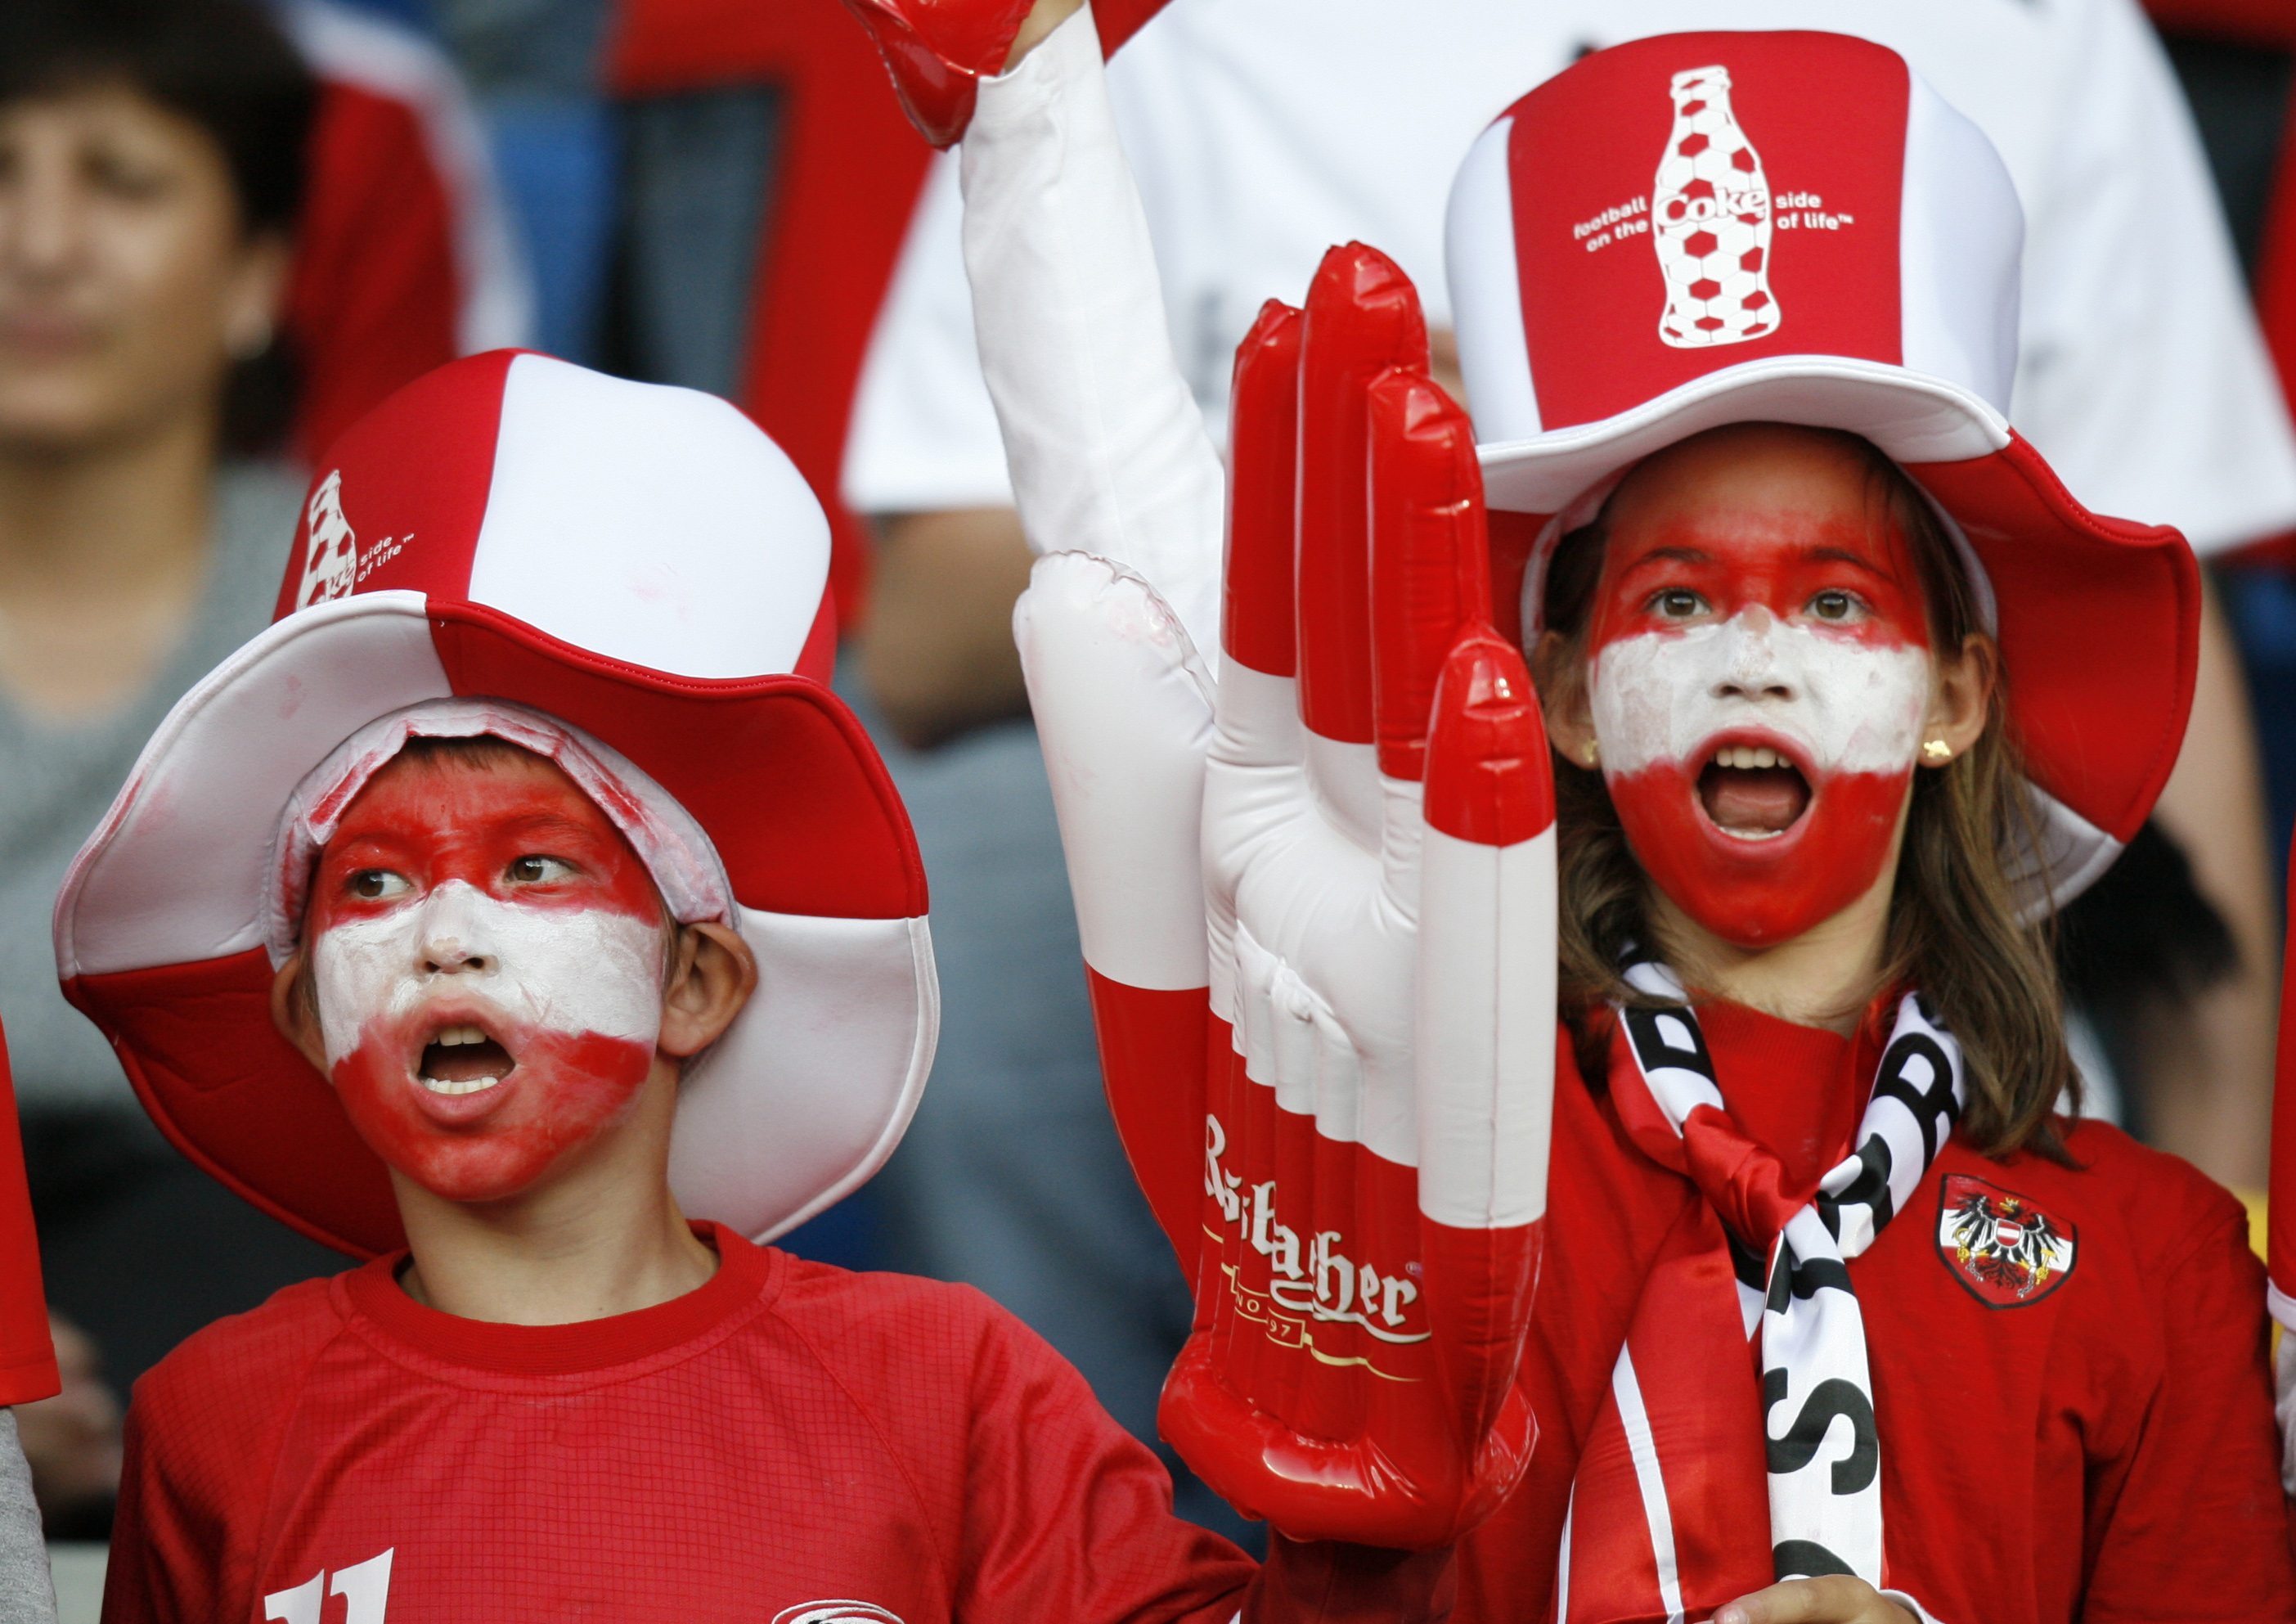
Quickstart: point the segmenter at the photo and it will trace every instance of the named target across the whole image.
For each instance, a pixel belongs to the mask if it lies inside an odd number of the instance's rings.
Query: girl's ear
[[[755,955],[737,931],[714,921],[678,927],[673,944],[669,972],[663,992],[662,1020],[658,1043],[662,1052],[679,1060],[691,1059],[717,1040],[747,1004],[758,980]]]
[[[1574,764],[1588,764],[1595,739],[1584,666],[1573,658],[1570,643],[1559,633],[1550,630],[1542,633],[1531,652],[1530,662],[1534,683],[1540,698],[1547,734],[1554,748]]]
[[[1980,632],[1965,636],[1959,650],[1941,653],[1936,658],[1931,704],[1924,719],[1920,760],[1924,766],[1941,767],[1969,750],[1982,734],[1990,713],[1992,697],[1998,677],[1998,651],[1992,638]]]

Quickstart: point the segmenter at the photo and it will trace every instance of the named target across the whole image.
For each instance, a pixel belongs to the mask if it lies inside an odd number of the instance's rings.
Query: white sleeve
[[[2296,526],[2296,439],[2244,288],[2192,117],[2162,50],[2132,0],[2089,0],[2068,21],[2079,32],[2057,91],[2058,140],[2051,170],[2029,207],[2022,354],[2011,415],[2085,504],[2118,517],[2177,525],[2203,554]]]
[[[1174,352],[1146,220],[1118,136],[1089,6],[1055,30],[1011,73],[983,82],[962,154],[964,252],[980,362],[1000,426],[1023,528],[1037,552],[1085,551],[1116,561],[1146,578],[1167,601],[1207,661],[1216,660],[1226,472]]]
[[[22,1453],[13,1410],[0,1407],[0,1617],[17,1624],[55,1624],[56,1607],[48,1554],[43,1539],[39,1510],[34,1496],[29,1471]]]
[[[2289,1330],[2289,1322],[2296,1317],[2296,1305],[2274,1284],[2267,1284],[2267,1304],[2278,1332],[2275,1362],[2276,1412],[2281,1432],[2282,1479],[2284,1493],[2296,1498],[2296,1333]]]
[[[841,475],[844,503],[857,513],[890,514],[1013,505],[996,414],[981,376],[960,238],[962,211],[955,153],[939,154],[921,192],[860,374]]]

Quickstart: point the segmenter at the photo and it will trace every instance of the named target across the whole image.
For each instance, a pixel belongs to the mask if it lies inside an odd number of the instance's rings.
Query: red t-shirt
[[[0,1406],[13,1406],[47,1398],[61,1391],[61,1380],[48,1325],[40,1263],[27,1183],[11,1074],[4,1038],[0,1036]]]
[[[1956,1137],[1942,1150],[1912,1202],[1849,1267],[1865,1323],[1882,1449],[1886,1579],[1948,1624],[2296,1620],[2296,1574],[2277,1468],[2260,1266],[2248,1248],[2241,1206],[2180,1160],[2142,1148],[2116,1128],[2083,1122],[2066,1128],[2072,1168],[2022,1152],[1992,1162]],[[1565,1041],[1557,1079],[1548,1241],[1522,1379],[1542,1428],[1525,1483],[1462,1552],[1460,1624],[1546,1620],[1570,1485],[1652,1259],[1694,1189],[1634,1149],[1607,1098],[1581,1081]],[[1700,1011],[1725,1096],[1740,1122],[1808,1185],[1847,1152],[1879,1058],[1882,1034],[1869,1029],[1855,1041],[1720,1005]],[[1960,1257],[1940,1210],[1975,1199],[2046,1213],[2075,1245],[2069,1268],[2038,1284]],[[1759,1444],[1745,1455],[1734,1493],[1765,1494]],[[1767,1554],[1750,1553],[1754,1585],[1767,1580]]]
[[[1168,1480],[1159,1462],[1106,1416],[1078,1374],[1019,1323],[972,1289],[812,1265],[709,1226],[721,1267],[700,1290],[645,1311],[578,1325],[534,1328],[465,1321],[418,1305],[394,1281],[398,1257],[291,1289],[190,1339],[136,1385],[104,1611],[109,1624],[282,1620],[287,1624],[384,1624],[439,1620],[694,1624],[936,1624],[941,1620],[1231,1620],[1255,1572],[1234,1546],[1170,1515]]]

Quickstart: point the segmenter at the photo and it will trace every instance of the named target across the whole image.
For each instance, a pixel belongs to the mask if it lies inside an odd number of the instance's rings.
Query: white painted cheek
[[[1590,709],[1607,776],[1628,775],[1658,762],[1691,764],[1718,734],[1733,728],[1762,727],[1788,738],[1823,772],[1897,772],[1912,763],[1931,679],[1929,655],[1918,647],[1882,648],[1799,626],[1782,625],[1764,614],[1673,632],[1649,632],[1617,640],[1601,649],[1589,669]]]
[[[1926,651],[1916,648],[1874,649],[1835,644],[1832,660],[1816,662],[1806,682],[1815,718],[1813,731],[1827,750],[1818,763],[1833,770],[1892,774],[1909,769],[1915,762],[1931,685],[1931,664]]]
[[[663,929],[658,924],[607,910],[563,911],[498,905],[504,912],[496,927],[504,976],[504,1002],[514,1015],[538,1028],[566,1032],[587,1032],[652,1044],[659,1033],[664,956]]]
[[[608,910],[570,910],[525,906],[496,898],[456,881],[417,903],[381,916],[345,922],[321,934],[313,947],[313,969],[324,1046],[331,1065],[356,1048],[365,1026],[377,1017],[402,1018],[449,994],[490,1007],[510,1024],[566,1033],[588,1032],[651,1044],[659,1034],[664,941],[660,925]],[[430,967],[447,962],[466,966],[450,972]]]
[[[340,923],[321,933],[311,947],[311,969],[325,1052],[331,1067],[356,1049],[365,1023],[411,995],[419,980],[415,973],[421,909],[411,906],[383,916]]]
[[[1677,633],[1646,633],[1612,642],[1598,652],[1588,674],[1592,718],[1606,777],[1632,775],[1655,763],[1678,761],[1714,729],[1701,721],[1714,711],[1711,692],[1725,677],[1733,650],[1726,646],[1718,627],[1701,627]]]

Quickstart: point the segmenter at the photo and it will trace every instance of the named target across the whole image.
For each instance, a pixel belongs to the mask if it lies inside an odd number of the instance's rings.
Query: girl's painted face
[[[1759,949],[1794,938],[1836,914],[1872,887],[1893,849],[1931,694],[1931,660],[1921,580],[1905,538],[1870,511],[1861,467],[1839,451],[1782,479],[1744,470],[1703,484],[1695,475],[1711,450],[1685,458],[1691,480],[1669,481],[1654,499],[1615,500],[1590,638],[1589,701],[1605,779],[1633,852],[1660,890],[1696,923],[1733,945]]]
[[[348,808],[318,861],[305,931],[331,1079],[360,1136],[394,1169],[443,1198],[463,1202],[504,1199],[528,1189],[564,1157],[628,1114],[650,1073],[660,1023],[666,927],[655,884],[626,838],[561,770],[540,757],[496,751],[478,759],[399,757],[373,775]]]

